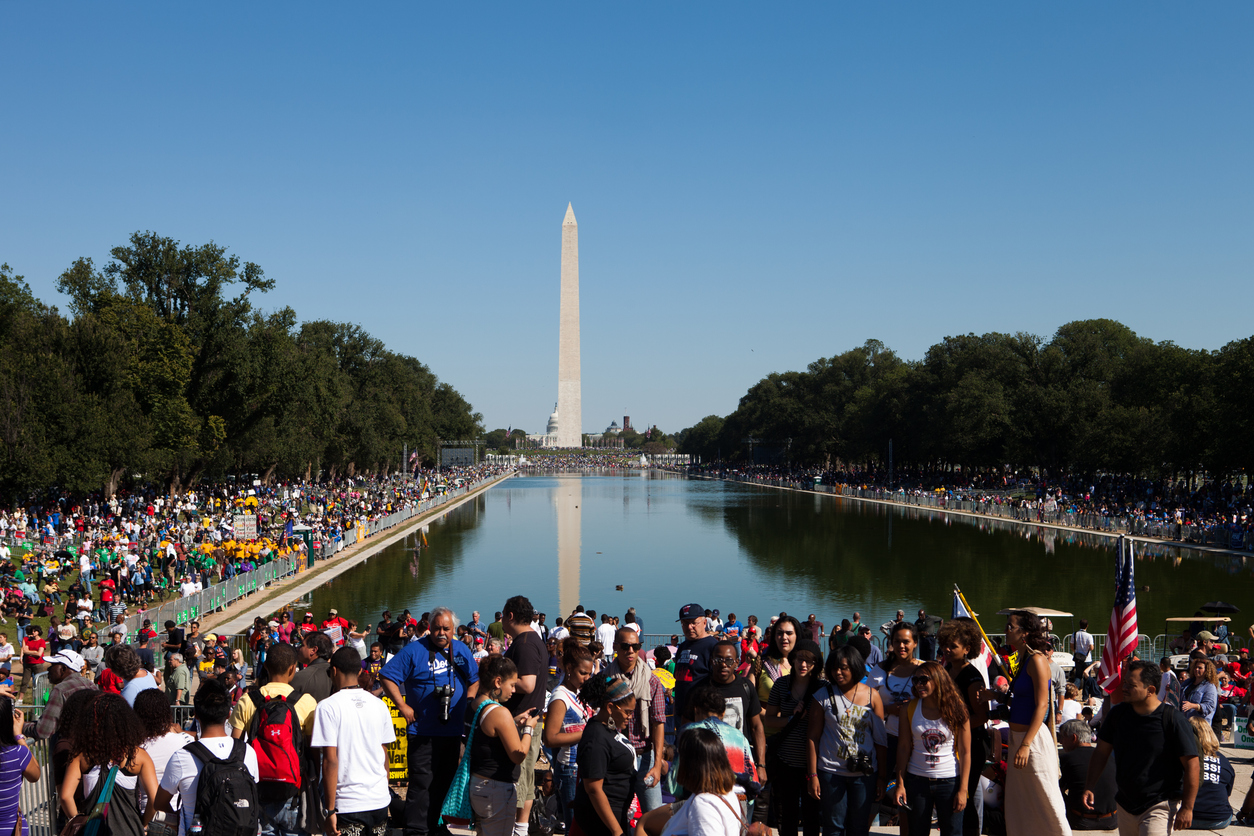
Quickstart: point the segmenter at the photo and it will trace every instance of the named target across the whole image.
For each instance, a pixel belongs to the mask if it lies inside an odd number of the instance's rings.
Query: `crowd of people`
[[[52,693],[40,716],[0,728],[0,827],[17,827],[17,786],[52,768],[63,822],[110,799],[111,832],[187,834],[383,834],[393,826],[412,836],[444,836],[450,824],[474,822],[482,836],[517,836],[535,829],[587,836],[732,836],[774,828],[781,836],[867,833],[876,817],[916,836],[936,824],[942,834],[1051,834],[1096,829],[1165,834],[1173,829],[1220,828],[1254,815],[1254,792],[1235,815],[1228,801],[1236,778],[1216,736],[1221,647],[1206,630],[1191,638],[1184,674],[1148,659],[1127,662],[1114,698],[1092,692],[1094,642],[1082,621],[1070,671],[1058,666],[1045,620],[1023,610],[1006,618],[1004,643],[991,655],[974,620],[903,612],[873,628],[854,613],[829,632],[816,615],[739,618],[690,603],[677,613],[681,632],[651,648],[634,608],[619,617],[580,608],[550,625],[525,596],[513,596],[488,621],[475,612],[464,624],[445,606],[360,626],[336,612],[255,621],[247,655],[194,623],[114,638],[101,654],[65,646],[43,648]],[[389,789],[390,754],[402,737],[407,777],[399,796]],[[31,759],[29,740],[52,740],[51,765]],[[1246,654],[1223,669],[1246,682],[1254,669]],[[0,684],[0,711],[13,709],[13,688]]]
[[[1193,486],[1183,480],[1149,480],[1109,474],[1096,478],[1070,475],[1047,479],[1034,472],[1026,474],[894,471],[890,480],[887,470],[834,470],[812,467],[712,463],[687,467],[688,472],[709,475],[730,475],[789,481],[809,485],[841,486],[884,490],[886,495],[943,497],[946,501],[966,501],[989,513],[1007,507],[1012,517],[1026,521],[1056,522],[1067,516],[1081,524],[1086,520],[1122,520],[1139,531],[1158,526],[1167,539],[1182,539],[1184,530],[1201,529],[1215,535],[1221,533],[1223,545],[1241,549],[1254,548],[1254,481],[1242,485],[1240,480],[1204,480]]]
[[[114,497],[61,495],[0,512],[0,617],[15,619],[16,642],[21,645],[33,619],[57,618],[45,637],[52,639],[55,630],[86,645],[93,634],[107,634],[123,616],[169,598],[182,597],[250,572],[288,555],[307,555],[307,541],[294,533],[298,526],[311,532],[310,541],[335,540],[346,530],[418,504],[459,485],[470,484],[509,472],[507,467],[485,464],[432,471],[412,480],[346,480],[334,485],[294,484],[238,489],[223,485],[170,498],[154,490],[120,494]],[[259,539],[235,539],[234,517],[243,514],[255,517]]]
[[[550,451],[541,448],[521,451],[522,460],[521,467],[525,469],[542,471],[555,470],[586,470],[639,468],[640,464],[640,452],[622,450],[611,452],[602,452],[558,450]]]

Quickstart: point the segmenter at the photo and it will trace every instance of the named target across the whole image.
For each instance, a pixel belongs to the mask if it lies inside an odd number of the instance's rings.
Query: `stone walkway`
[[[1233,791],[1229,801],[1235,810],[1240,808],[1251,785],[1251,780],[1254,775],[1254,750],[1236,749],[1225,745],[1221,751],[1232,763],[1236,776]],[[1254,828],[1234,826],[1222,830],[1189,832],[1207,832],[1219,834],[1254,834]],[[897,836],[898,832],[896,827],[889,828],[876,825],[871,829],[871,833],[883,836]],[[1010,836],[1019,836],[1019,834],[1010,834]],[[1114,830],[1108,833],[1118,833]]]
[[[201,617],[201,633],[241,634],[249,628],[257,616],[267,617],[286,603],[304,596],[346,571],[364,563],[387,547],[408,535],[417,527],[438,518],[493,487],[511,476],[504,476],[479,488],[452,502],[410,519],[385,534],[377,535],[348,547],[328,561],[322,561],[311,570],[274,582],[262,592],[239,600],[220,611]]]

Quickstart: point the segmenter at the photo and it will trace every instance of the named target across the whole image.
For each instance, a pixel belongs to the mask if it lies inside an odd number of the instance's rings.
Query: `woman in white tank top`
[[[947,672],[937,662],[926,662],[918,667],[912,679],[916,700],[908,703],[900,721],[897,772],[896,802],[899,806],[909,803],[907,832],[918,834],[929,833],[933,808],[937,814],[940,836],[961,836],[963,815],[967,800],[967,783],[970,760],[969,756],[970,726],[966,706]]]

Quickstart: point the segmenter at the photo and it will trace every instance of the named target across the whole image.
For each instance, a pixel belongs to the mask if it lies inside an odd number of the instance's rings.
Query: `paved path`
[[[511,476],[504,476],[469,493],[455,501],[438,507],[404,522],[388,533],[369,538],[346,548],[329,561],[324,561],[312,570],[274,582],[263,592],[238,600],[221,611],[203,616],[201,620],[202,634],[210,632],[232,634],[244,633],[257,616],[267,617],[289,601],[300,598],[346,571],[364,563],[390,545],[410,534],[414,528],[446,514]]]
[[[1231,762],[1237,775],[1230,801],[1234,809],[1239,809],[1251,784],[1251,779],[1254,774],[1254,750],[1236,749],[1224,745],[1222,752]],[[1254,834],[1254,828],[1234,826],[1222,830],[1196,831],[1191,832],[1225,834]],[[897,836],[898,832],[896,827],[889,828],[876,825],[870,832],[882,836]],[[1106,833],[1118,834],[1117,830]],[[1076,831],[1086,833],[1099,831]],[[1019,836],[1017,833],[1008,836]]]

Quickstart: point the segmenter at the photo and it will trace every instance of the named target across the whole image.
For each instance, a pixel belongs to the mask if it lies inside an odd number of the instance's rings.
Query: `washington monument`
[[[579,293],[578,242],[578,227],[572,207],[569,203],[562,226],[560,294],[558,393],[557,415],[558,419],[556,447],[582,447]]]

